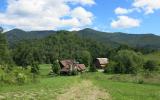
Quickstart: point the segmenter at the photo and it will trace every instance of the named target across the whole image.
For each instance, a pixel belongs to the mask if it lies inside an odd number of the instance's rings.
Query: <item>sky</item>
[[[110,32],[123,32],[137,34],[151,33],[155,34],[160,35],[160,0],[0,0],[0,26],[4,28],[6,30],[8,30],[16,28],[22,29],[27,31],[34,30],[71,30],[69,31],[76,30],[80,30],[86,28],[90,28],[101,31]]]

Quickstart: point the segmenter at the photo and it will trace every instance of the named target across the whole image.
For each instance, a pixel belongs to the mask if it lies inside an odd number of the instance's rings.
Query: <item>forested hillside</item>
[[[88,29],[81,30],[74,33],[77,33],[80,37],[84,38],[88,38],[103,42],[104,43],[110,46],[115,47],[116,47],[122,44],[124,45],[128,45],[130,47],[141,49],[145,48],[153,50],[158,49],[160,49],[160,36],[158,36],[151,34],[131,34],[116,32],[118,33],[112,33],[102,32],[87,28]],[[17,29],[13,29],[13,30],[6,32],[8,40],[10,44],[11,45],[15,43],[16,41],[23,40],[34,39],[38,39],[46,37],[56,33],[56,31],[28,31],[28,32],[21,30]]]
[[[131,47],[141,48],[156,49],[160,49],[160,36],[159,36],[152,34],[128,34],[119,32],[115,33],[109,33],[97,31],[90,29],[86,29],[82,30],[78,32],[80,36],[85,37],[89,38],[87,37],[93,38],[97,40],[101,41],[105,43],[109,41],[115,42],[119,44],[122,44],[127,45]]]
[[[95,58],[101,56],[101,57],[106,56],[110,53],[106,51],[109,51],[111,48],[109,46],[104,43],[96,41],[91,39],[83,38],[79,37],[75,32],[62,31],[58,31],[55,35],[52,35],[48,37],[42,39],[36,40],[25,40],[20,42],[14,46],[12,50],[13,54],[13,58],[17,65],[26,66],[30,64],[30,62],[35,61],[39,62],[40,63],[51,63],[56,59],[68,59],[68,58],[72,59],[76,59],[81,62],[86,62],[86,59],[81,56],[91,56],[91,58]]]
[[[25,31],[18,29],[15,29],[11,30],[7,32],[6,31],[7,38],[9,42],[10,45],[12,45],[22,40],[30,40],[44,38],[50,35],[55,33],[55,31]]]

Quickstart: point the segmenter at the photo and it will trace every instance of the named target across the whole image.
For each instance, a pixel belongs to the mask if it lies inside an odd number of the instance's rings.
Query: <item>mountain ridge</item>
[[[107,44],[111,43],[110,44],[112,45],[119,44],[127,45],[131,47],[145,48],[149,48],[160,49],[160,36],[153,34],[131,34],[120,32],[103,32],[88,28],[85,28],[85,29],[78,31],[71,31],[77,33],[78,35],[79,36],[83,38],[88,38],[103,42]],[[20,40],[37,39],[39,39],[47,37],[51,35],[52,35],[56,34],[57,31],[52,30],[32,31],[24,31],[20,29],[14,29],[7,32],[5,32],[7,36],[9,43],[14,43]]]

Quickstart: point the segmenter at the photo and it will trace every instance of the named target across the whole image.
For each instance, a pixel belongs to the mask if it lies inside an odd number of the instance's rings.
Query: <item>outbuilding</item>
[[[108,58],[96,58],[94,63],[97,69],[104,69],[107,65],[109,63]]]

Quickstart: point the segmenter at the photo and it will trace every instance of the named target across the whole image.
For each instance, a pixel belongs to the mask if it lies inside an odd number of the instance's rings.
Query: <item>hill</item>
[[[119,32],[113,33],[102,32],[90,29],[83,29],[85,30],[78,31],[79,35],[83,37],[87,37],[94,38],[94,39],[107,43],[105,42],[111,41],[116,43],[121,44],[127,45],[131,47],[144,48],[149,48],[160,49],[160,36],[159,36],[152,34],[131,34],[123,33]]]
[[[9,42],[10,46],[12,44],[14,44],[19,41],[22,40],[28,40],[44,38],[50,35],[55,33],[56,32],[51,30],[45,31],[26,31],[19,29],[15,29],[11,30],[7,32],[6,31],[7,38]]]
[[[113,46],[113,47],[117,46],[121,44],[131,46],[129,47],[143,48],[160,49],[160,36],[159,36],[152,34],[130,34],[118,32],[114,33],[102,32],[87,28],[76,32],[79,36],[83,38],[87,38],[97,40],[107,44],[108,45]],[[6,32],[9,43],[12,44],[16,42],[17,41],[21,40],[36,39],[44,38],[50,35],[52,35],[56,33],[56,31],[51,31],[53,30],[47,31],[25,31],[18,29],[13,29],[13,30]]]

